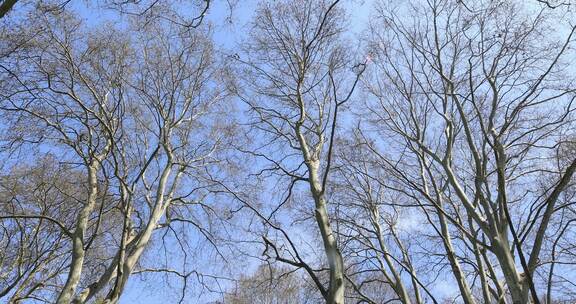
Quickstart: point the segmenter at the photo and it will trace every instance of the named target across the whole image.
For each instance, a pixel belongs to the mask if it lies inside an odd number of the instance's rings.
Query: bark
[[[97,171],[99,167],[99,161],[96,160],[92,162],[88,169],[88,176],[89,194],[86,205],[82,209],[78,215],[76,221],[76,228],[72,236],[72,259],[67,279],[65,284],[57,300],[57,304],[67,304],[71,302],[74,296],[76,289],[81,277],[85,255],[84,238],[88,226],[88,222],[91,214],[95,207],[98,193],[97,180]]]
[[[444,216],[442,212],[438,212],[438,217],[440,222],[443,242],[448,259],[454,276],[458,284],[459,289],[464,303],[469,304],[474,304],[476,303],[473,296],[471,291],[467,283],[465,275],[462,271],[461,267],[454,250],[451,239],[452,238],[448,228],[448,225]]]
[[[492,240],[492,250],[499,262],[514,304],[524,304],[528,303],[528,293],[524,298],[522,287],[522,279],[516,268],[515,259],[509,247],[507,236],[501,234]]]
[[[332,304],[343,304],[345,287],[344,280],[344,267],[342,255],[337,245],[336,239],[331,227],[326,205],[326,201],[321,189],[322,186],[318,177],[318,162],[313,162],[308,166],[310,171],[310,186],[315,203],[315,216],[323,242],[329,266],[330,278],[328,293],[325,303]]]
[[[472,238],[471,242],[473,246],[473,250],[476,262],[478,269],[479,278],[481,283],[482,291],[483,298],[485,303],[492,303],[492,298],[490,295],[489,286],[486,273],[485,266],[482,260],[482,256],[480,250],[481,250],[478,245],[476,241]],[[469,226],[473,229],[473,223],[471,218],[469,216]]]

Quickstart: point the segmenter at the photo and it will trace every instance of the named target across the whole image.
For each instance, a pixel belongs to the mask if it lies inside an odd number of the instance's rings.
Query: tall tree
[[[357,65],[355,70],[347,52],[342,44],[342,34],[344,30],[344,14],[337,1],[282,1],[274,3],[262,3],[252,24],[252,29],[244,51],[236,58],[245,69],[247,81],[240,84],[239,96],[248,108],[253,119],[248,123],[263,137],[254,143],[255,149],[240,148],[242,152],[262,159],[269,166],[263,171],[272,171],[277,176],[289,180],[289,190],[285,200],[291,200],[291,194],[296,184],[302,183],[307,185],[309,197],[314,201],[312,213],[320,234],[329,270],[329,283],[327,287],[322,284],[315,271],[299,257],[294,261],[279,256],[275,258],[305,269],[314,280],[328,303],[344,303],[345,285],[344,264],[329,212],[330,175],[336,134],[343,105],[350,99],[360,75],[364,69],[364,64]],[[291,248],[295,256],[299,256],[297,246]],[[266,240],[267,245],[274,246],[272,242]]]
[[[576,27],[570,26],[561,37],[551,32],[551,22],[563,23],[544,8],[534,13],[515,1],[481,2],[465,5],[456,1],[428,1],[399,7],[395,10],[382,6],[372,28],[372,44],[377,68],[368,87],[376,100],[368,106],[374,124],[382,127],[378,133],[388,141],[393,140],[400,149],[384,150],[378,147],[378,142],[367,140],[367,144],[406,187],[400,190],[426,208],[424,212],[435,212],[440,227],[438,231],[464,303],[476,303],[463,264],[470,249],[475,257],[475,267],[482,283],[484,302],[492,302],[491,289],[499,301],[504,301],[504,295],[495,273],[502,272],[513,303],[539,302],[537,279],[543,245],[547,238],[547,228],[562,211],[560,195],[567,189],[576,168],[576,159],[572,158],[559,165],[555,160],[556,151],[571,141],[566,132],[573,127],[575,80],[564,71],[573,67],[570,58]],[[455,249],[453,232],[461,235],[458,242],[469,246],[467,250]],[[491,270],[489,254],[496,258],[499,270]],[[488,276],[492,276],[493,285],[489,286]]]
[[[217,162],[217,154],[225,134],[226,120],[216,120],[217,108],[225,96],[216,78],[219,71],[214,57],[212,44],[206,30],[182,31],[171,23],[149,23],[132,30],[130,39],[123,39],[117,30],[111,27],[88,34],[84,25],[69,14],[40,12],[41,29],[30,44],[7,57],[5,68],[10,74],[6,81],[0,108],[11,125],[6,139],[12,150],[32,148],[41,153],[51,152],[57,162],[74,164],[76,178],[85,182],[86,190],[73,196],[78,208],[65,216],[74,220],[61,222],[62,213],[51,220],[69,240],[68,265],[59,272],[67,278],[62,286],[58,281],[60,276],[53,277],[58,303],[84,303],[102,292],[107,302],[117,303],[132,273],[162,272],[175,264],[144,267],[140,262],[145,249],[151,246],[154,235],[176,231],[177,226],[184,224],[212,242],[210,231],[202,227],[210,220],[195,217],[196,212],[206,212],[203,198],[207,195],[203,174],[208,167]],[[41,209],[15,209],[6,219],[46,219]],[[182,246],[183,268],[188,268],[187,251]],[[108,248],[97,248],[98,242],[109,242]],[[94,270],[91,265],[107,265]],[[48,201],[51,207],[59,201]],[[103,249],[96,260],[95,253]],[[109,226],[113,218],[116,226]],[[179,273],[187,278],[189,273]]]

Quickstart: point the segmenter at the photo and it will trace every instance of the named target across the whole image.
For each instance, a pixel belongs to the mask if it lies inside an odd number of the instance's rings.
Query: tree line
[[[512,303],[566,303],[576,300],[575,258],[576,138],[576,21],[572,1],[377,0],[370,2],[332,0],[258,1],[246,26],[232,21],[245,2],[203,0],[186,3],[165,1],[39,2],[4,0],[0,5],[0,249],[0,300],[12,303],[117,303],[150,285],[169,294],[170,302],[255,303]],[[241,36],[232,47],[223,47],[215,37],[215,23],[207,19],[218,4]],[[86,13],[92,11],[106,12],[122,22],[101,21]],[[370,6],[369,13],[355,16],[355,7]]]

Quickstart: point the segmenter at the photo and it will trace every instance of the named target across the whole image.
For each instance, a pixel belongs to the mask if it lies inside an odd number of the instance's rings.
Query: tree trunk
[[[76,289],[81,277],[84,259],[85,255],[84,240],[85,233],[87,229],[90,215],[95,207],[98,193],[97,180],[97,172],[99,165],[97,162],[91,164],[88,169],[89,196],[86,205],[83,207],[76,220],[76,228],[73,234],[72,245],[72,259],[67,279],[65,284],[57,300],[57,304],[67,304],[71,302],[74,296]]]
[[[315,203],[315,216],[317,224],[319,228],[328,262],[329,266],[330,278],[328,293],[326,300],[326,304],[343,304],[345,287],[344,276],[344,267],[342,255],[337,245],[336,239],[330,225],[330,220],[327,212],[326,203],[321,183],[318,174],[319,168],[318,161],[311,161],[308,166],[309,170],[310,187]]]

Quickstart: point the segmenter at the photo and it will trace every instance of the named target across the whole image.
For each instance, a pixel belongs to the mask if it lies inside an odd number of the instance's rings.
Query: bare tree
[[[329,213],[329,194],[331,165],[339,114],[343,105],[349,100],[360,75],[364,69],[364,64],[354,66],[340,43],[344,17],[342,10],[338,8],[338,1],[324,2],[299,1],[295,2],[262,3],[252,24],[252,31],[244,52],[235,58],[244,66],[248,81],[241,83],[237,93],[247,106],[253,119],[249,123],[262,139],[254,142],[255,148],[238,147],[240,151],[258,158],[267,163],[257,176],[266,176],[269,171],[273,178],[288,179],[288,190],[284,202],[292,200],[292,193],[298,190],[297,184],[305,184],[308,189],[307,194],[314,202],[313,208],[305,212],[313,216],[318,227],[328,264],[329,284],[326,288],[312,267],[305,262],[295,244],[288,237],[288,233],[282,231],[283,237],[290,245],[290,253],[295,259],[282,257],[273,241],[266,239],[267,253],[279,260],[305,270],[314,280],[327,303],[344,303],[344,264]],[[264,217],[269,220],[274,216],[273,212]],[[283,208],[281,203],[276,209]]]
[[[233,293],[227,295],[224,300],[224,303],[237,304],[262,303],[262,304],[275,303],[279,304],[284,303],[313,303],[313,294],[316,290],[312,283],[304,278],[299,276],[297,272],[291,271],[288,269],[278,269],[270,265],[261,265],[252,275],[243,275],[239,280]]]
[[[237,2],[128,0],[86,2],[1,0],[0,5],[0,300],[12,303],[117,303],[133,295],[128,288],[148,283],[167,295],[166,301],[183,303],[198,295],[195,302],[288,303],[552,303],[576,300],[574,269],[576,254],[575,235],[576,106],[575,49],[576,29],[571,1],[467,0],[375,1],[372,15],[352,21],[359,1],[324,0],[260,1],[245,29],[238,24],[241,41],[233,51],[220,49],[221,31],[207,22],[207,13],[224,4],[221,13],[229,13]],[[115,26],[81,12],[82,8],[124,18]],[[136,277],[147,281],[133,284]]]
[[[437,302],[433,293],[428,287],[434,280],[435,276],[419,276],[419,267],[423,273],[427,271],[424,263],[413,263],[414,260],[424,261],[427,255],[420,255],[413,247],[425,247],[426,235],[416,234],[419,229],[410,226],[418,224],[407,221],[411,216],[407,211],[410,202],[404,203],[402,197],[389,190],[393,181],[388,172],[370,150],[364,148],[361,141],[348,140],[344,143],[347,148],[339,150],[337,162],[339,183],[336,191],[339,204],[338,220],[340,228],[339,233],[344,243],[346,259],[350,264],[346,272],[349,281],[360,300],[372,303],[380,303],[396,299],[403,303],[422,303],[430,301]],[[345,134],[353,138],[354,134]],[[392,292],[385,292],[388,288]]]
[[[80,175],[68,166],[60,166],[56,169],[53,156],[39,160],[38,166],[20,166],[2,177],[2,223],[3,233],[2,242],[4,246],[2,257],[2,272],[4,273],[0,297],[10,297],[10,302],[17,302],[21,299],[26,299],[36,290],[48,287],[48,283],[56,276],[60,274],[66,262],[61,256],[69,254],[69,241],[71,221],[63,221],[62,219],[71,218],[80,207],[75,198],[84,195],[85,189],[75,181]]]
[[[427,208],[424,212],[435,212],[440,226],[438,232],[464,302],[475,303],[466,274],[480,277],[484,302],[506,301],[496,273],[504,273],[506,288],[514,303],[538,302],[539,272],[542,268],[543,244],[547,242],[550,224],[563,215],[564,202],[561,197],[570,183],[576,166],[576,159],[572,158],[560,164],[555,161],[556,151],[570,141],[568,135],[573,127],[574,80],[565,72],[572,66],[568,59],[576,27],[570,26],[563,38],[553,34],[551,21],[561,24],[546,8],[533,13],[514,1],[481,2],[465,6],[456,1],[427,1],[390,10],[382,6],[372,32],[372,48],[376,69],[368,86],[376,101],[368,106],[374,125],[384,126],[378,132],[387,143],[393,142],[398,148],[384,150],[378,141],[364,140],[404,186],[397,190]],[[464,269],[463,263],[474,265],[471,270]],[[368,137],[367,133],[359,128],[360,137]],[[456,250],[452,239],[457,239],[460,249]],[[499,270],[492,269],[495,261]]]
[[[45,25],[32,46],[12,55],[17,59],[4,67],[11,73],[2,100],[2,109],[13,125],[6,139],[12,150],[35,146],[41,154],[43,149],[60,154],[56,162],[72,164],[77,167],[77,179],[85,179],[86,191],[73,196],[79,206],[64,218],[76,218],[71,224],[28,209],[25,214],[12,213],[2,218],[15,220],[32,218],[48,220],[63,231],[63,238],[70,238],[70,258],[60,272],[68,277],[62,286],[58,282],[58,277],[53,277],[58,303],[83,303],[105,291],[105,301],[116,304],[132,272],[171,272],[162,265],[136,269],[145,248],[149,247],[154,234],[176,231],[178,225],[185,224],[210,241],[211,233],[202,226],[209,220],[194,218],[195,210],[211,213],[211,209],[202,202],[206,192],[202,176],[207,167],[217,162],[216,154],[224,136],[225,123],[215,124],[216,106],[226,97],[215,80],[218,71],[210,39],[205,31],[182,31],[169,24],[150,23],[133,31],[133,40],[123,40],[115,29],[111,28],[90,34],[85,33],[83,25],[68,14],[42,14],[38,16]],[[95,246],[100,242],[108,242],[108,249]],[[184,258],[182,263],[189,268],[189,262]],[[191,274],[175,272],[186,278]],[[188,255],[187,249],[182,246],[183,255]],[[58,201],[46,202],[52,207]],[[26,128],[33,123],[37,128]],[[94,268],[90,265],[107,265]]]
[[[102,1],[93,1],[91,4],[99,7],[99,9],[105,9],[116,11],[122,14],[133,15],[147,19],[163,19],[188,29],[197,28],[201,25],[210,8],[213,4],[214,0],[194,0],[187,4],[191,9],[186,13],[174,8],[178,3],[171,1],[122,0],[104,0]],[[4,18],[7,14],[11,12],[16,5],[28,6],[32,4],[43,7],[42,9],[53,12],[58,12],[63,11],[72,0],[61,0],[35,3],[30,1],[8,0],[2,0],[0,4],[0,19]],[[231,11],[236,4],[234,0],[227,0],[228,9]]]

